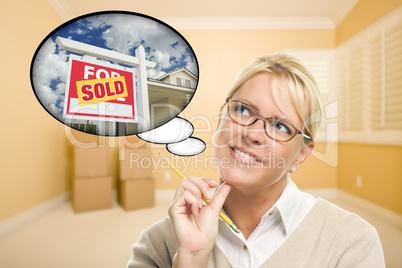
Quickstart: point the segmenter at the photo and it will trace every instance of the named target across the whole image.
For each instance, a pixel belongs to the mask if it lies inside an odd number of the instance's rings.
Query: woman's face
[[[279,142],[272,139],[266,135],[264,128],[264,123],[261,119],[249,126],[242,126],[234,122],[228,117],[226,104],[223,111],[217,133],[215,137],[215,155],[219,162],[219,169],[222,179],[228,183],[239,188],[258,189],[272,185],[280,179],[285,177],[287,172],[293,167],[298,168],[305,160],[309,154],[308,150],[303,150],[302,136],[298,134],[292,139],[286,142]],[[285,120],[301,131],[303,123],[297,112],[286,88],[284,94],[280,93],[276,94],[276,103],[274,99],[273,91],[270,74],[266,72],[259,72],[243,83],[235,93],[231,99],[241,101],[252,107],[263,117],[270,117],[274,116]],[[309,147],[312,149],[313,145]]]

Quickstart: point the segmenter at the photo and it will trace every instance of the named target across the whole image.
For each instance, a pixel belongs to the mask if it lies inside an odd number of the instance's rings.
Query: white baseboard
[[[58,207],[66,202],[70,200],[70,196],[72,195],[68,192],[57,197],[51,200],[36,206],[32,208],[18,214],[10,218],[0,222],[0,237],[1,237],[25,225],[42,216]]]

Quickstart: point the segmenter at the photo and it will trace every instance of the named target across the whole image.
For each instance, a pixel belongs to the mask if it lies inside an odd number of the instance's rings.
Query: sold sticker
[[[115,77],[106,78],[87,80],[77,81],[76,83],[78,96],[79,106],[83,106],[102,102],[124,98],[128,96],[128,92],[124,76],[119,76]]]

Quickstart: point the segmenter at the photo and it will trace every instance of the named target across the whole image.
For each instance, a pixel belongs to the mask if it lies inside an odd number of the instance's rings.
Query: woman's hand
[[[190,177],[181,181],[176,192],[175,198],[169,209],[169,216],[171,219],[176,238],[178,250],[175,256],[174,262],[174,266],[178,267],[186,265],[188,267],[206,267],[207,263],[218,233],[219,214],[226,198],[232,187],[227,184],[222,184],[212,200],[208,205],[202,206],[202,196],[211,200],[210,189],[218,186],[212,179],[206,178],[201,178]]]

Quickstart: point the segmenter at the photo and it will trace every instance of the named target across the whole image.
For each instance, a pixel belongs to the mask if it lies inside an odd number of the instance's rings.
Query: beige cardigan
[[[357,215],[346,211],[318,197],[316,203],[297,228],[280,247],[261,267],[272,267],[276,268],[287,267],[296,268],[300,267],[319,268],[335,267],[340,268],[356,268],[385,267],[381,243],[375,228]],[[128,264],[127,268],[166,267],[171,267],[173,257],[177,250],[176,243],[170,219],[166,217],[142,232],[139,239],[132,247],[133,254]],[[227,259],[217,246],[215,246],[209,260],[208,267],[232,267]]]

